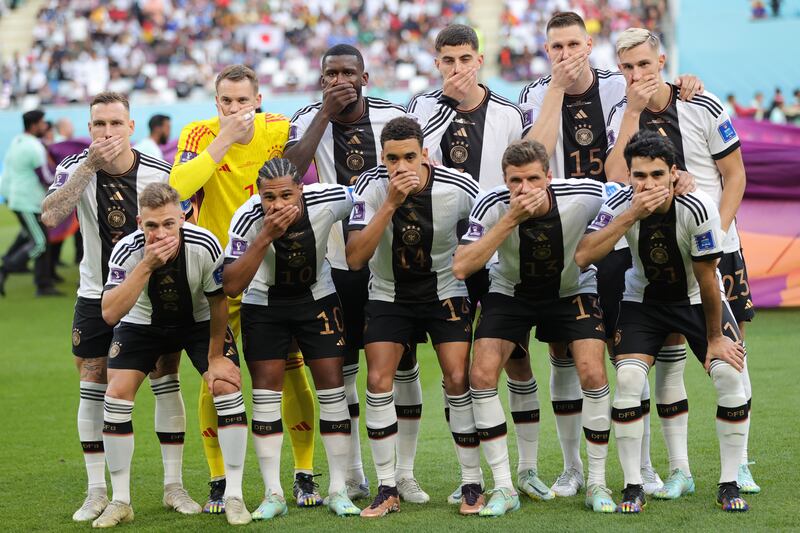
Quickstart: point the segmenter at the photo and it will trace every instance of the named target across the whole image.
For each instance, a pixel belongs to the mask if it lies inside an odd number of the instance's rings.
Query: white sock
[[[640,460],[642,469],[652,469],[650,454],[650,436],[651,432],[650,425],[650,389],[649,380],[646,380],[642,393],[641,398],[642,419],[643,429],[642,443]]]
[[[348,474],[348,478],[363,483],[366,479],[363,468],[363,463],[361,450],[359,425],[360,415],[359,397],[357,387],[357,379],[359,364],[347,365],[343,367],[344,384],[351,424],[348,465],[347,468]]]
[[[719,439],[721,467],[720,483],[736,481],[740,462],[749,424],[747,401],[745,395],[742,375],[727,363],[716,359],[711,361],[710,374],[718,395],[718,403],[716,420],[717,434]]]
[[[225,498],[234,497],[242,498],[242,481],[247,442],[247,419],[245,411],[244,402],[241,391],[213,397],[218,419],[218,438],[225,465],[226,481]]]
[[[631,484],[642,485],[641,466],[641,442],[643,431],[643,425],[641,409],[641,395],[647,376],[649,367],[645,362],[635,359],[625,359],[616,363],[616,372],[617,380],[615,396],[613,401],[611,418],[613,422],[618,452],[624,476],[624,482],[626,486]]]
[[[132,423],[132,414],[134,402],[106,396],[104,406],[104,419],[103,440],[112,486],[113,493],[112,500],[130,504],[130,480],[131,464],[134,448],[134,439]]]
[[[398,422],[398,432],[396,442],[396,476],[397,480],[414,477],[413,469],[418,440],[422,407],[422,390],[419,378],[419,367],[417,363],[411,370],[397,370],[394,379],[394,399]]]
[[[581,428],[582,393],[579,379],[573,359],[559,359],[551,357],[550,393],[555,419],[557,432],[562,452],[565,471],[571,468],[583,473],[583,466],[580,454]]]
[[[254,439],[254,445],[260,468],[265,489],[265,497],[272,493],[282,496],[284,495],[280,481],[280,463],[283,434],[281,411],[282,391],[276,391],[265,389],[253,389],[253,409],[251,426]]]
[[[329,488],[329,494],[340,493],[346,489],[345,483],[350,440],[351,425],[347,401],[344,386],[330,389],[318,390],[317,395],[320,407],[320,414],[319,427],[328,462],[330,479]]]
[[[473,408],[470,391],[468,391],[460,395],[452,396],[448,395],[447,400],[450,407],[450,415],[449,426],[454,439],[456,453],[461,471],[461,484],[480,484],[482,479],[480,467],[480,454],[479,441],[474,418]]]
[[[494,480],[494,488],[506,488],[514,492],[510,469],[507,442],[507,427],[504,412],[496,388],[490,389],[471,389],[474,416],[477,432],[480,440],[480,444],[487,462],[491,468]],[[451,419],[453,413],[451,408]]]
[[[747,401],[748,409],[748,419],[751,419],[752,390],[747,361],[747,357],[745,357],[742,375],[744,390]],[[748,452],[749,432],[750,424],[748,424],[745,439],[742,457],[741,464],[746,465],[749,461]]]
[[[587,444],[588,472],[587,486],[597,485],[606,486],[606,480],[605,473],[611,422],[610,418],[611,402],[609,385],[607,384],[600,388],[592,390],[583,390],[584,400],[582,414],[582,423]]]
[[[395,471],[395,445],[398,429],[396,412],[393,397],[393,392],[379,393],[366,392],[366,425],[379,484],[391,487],[396,486]]]
[[[105,465],[105,457],[103,441],[103,404],[107,385],[93,382],[80,381],[80,397],[77,418],[78,433],[83,451],[88,483],[88,492],[101,491],[106,494]]]
[[[164,485],[177,484],[182,485],[182,458],[186,425],[185,407],[180,390],[179,377],[177,373],[150,380],[151,388],[155,397],[155,429],[159,439],[164,470]]]
[[[688,401],[683,376],[686,363],[686,345],[662,346],[655,363],[656,370],[655,393],[658,413],[660,418],[668,455],[670,472],[679,468],[687,477],[691,477],[688,455]]]
[[[521,473],[530,469],[537,472],[540,408],[538,396],[538,386],[534,377],[526,381],[518,381],[507,378],[509,408],[514,424],[516,436],[518,455],[518,463],[517,472]]]

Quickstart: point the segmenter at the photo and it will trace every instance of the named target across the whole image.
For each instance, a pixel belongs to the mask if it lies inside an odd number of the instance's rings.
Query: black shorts
[[[688,305],[669,305],[647,304],[623,301],[620,307],[620,314],[614,339],[614,352],[617,357],[628,354],[645,354],[656,358],[668,334],[679,333],[686,337],[688,343],[698,360],[704,365],[707,348],[707,341],[705,319],[702,304]],[[728,305],[722,301],[722,333],[734,341],[740,340],[741,336],[735,319]]]
[[[364,345],[363,335],[364,327],[364,311],[368,298],[369,269],[367,268],[357,271],[344,270],[331,268],[331,274],[341,305],[341,309],[344,315],[344,322],[345,338],[348,351],[358,352]],[[357,364],[356,360],[350,364]]]
[[[613,251],[596,265],[597,269],[597,286],[600,305],[603,312],[604,322],[607,338],[613,337],[619,313],[619,308],[625,287],[625,272],[632,267],[632,259],[629,247]]]
[[[470,302],[471,316],[472,320],[474,320],[476,315],[478,306],[483,297],[489,292],[490,284],[489,270],[484,268],[469,276],[465,281]]]
[[[144,325],[122,322],[113,329],[113,338],[108,353],[108,368],[138,370],[146,374],[155,369],[157,361],[160,356],[185,350],[193,365],[202,376],[208,369],[208,355],[210,335],[210,321],[203,321],[182,327],[163,327],[151,325]],[[239,366],[238,352],[232,330],[227,328],[224,345],[224,355]]]
[[[415,343],[421,331],[429,334],[434,345],[446,342],[472,342],[472,324],[470,318],[470,303],[468,297],[453,297],[442,301],[414,304],[395,303],[376,300],[369,300],[365,309],[365,325],[364,338],[365,344],[377,342],[390,342],[408,345]]]
[[[243,304],[241,310],[243,352],[246,361],[278,360],[287,358],[292,338],[296,339],[306,361],[334,357],[343,357],[346,344],[344,316],[338,295],[334,293],[315,302],[299,305],[263,305]]]
[[[726,297],[732,312],[737,322],[751,322],[755,315],[748,278],[746,265],[741,250],[740,251],[723,254],[718,265],[718,269],[722,277]]]
[[[520,298],[490,292],[483,299],[481,313],[474,338],[497,338],[507,340],[519,345],[526,345],[530,330],[535,326],[537,339],[542,342],[570,342],[583,339],[605,339],[602,311],[599,306],[597,295],[591,294],[581,294],[550,301],[530,302]]]
[[[114,333],[114,327],[107,324],[102,317],[101,299],[90,299],[79,296],[75,305],[72,328],[72,354],[78,357],[86,358],[107,357]]]

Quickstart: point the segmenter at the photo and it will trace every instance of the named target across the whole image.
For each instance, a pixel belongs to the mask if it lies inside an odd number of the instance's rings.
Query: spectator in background
[[[59,296],[64,295],[54,287],[50,259],[50,252],[47,241],[47,231],[41,220],[41,204],[50,181],[50,174],[47,164],[46,152],[42,139],[48,128],[42,110],[33,110],[23,114],[24,132],[13,139],[6,153],[3,165],[3,177],[0,183],[0,191],[7,200],[9,209],[13,211],[21,224],[21,231],[4,256],[0,268],[0,296],[5,296],[4,284],[9,274],[16,272],[26,272],[29,259],[35,259],[34,274],[37,296]]]
[[[74,137],[75,130],[74,126],[72,122],[69,118],[64,117],[57,120],[55,124],[55,131],[54,142],[61,142],[69,140]]]
[[[794,102],[789,106],[785,110],[786,117],[789,122],[800,126],[800,89],[795,89],[794,93]]]
[[[160,159],[164,158],[163,153],[160,146],[166,144],[170,138],[171,128],[171,120],[169,116],[161,114],[155,114],[150,119],[148,123],[149,131],[149,135],[134,146],[136,150],[147,155]]]
[[[754,120],[764,120],[765,112],[763,92],[757,91],[754,96],[751,106],[755,111],[753,115]]]
[[[756,108],[742,106],[737,100],[734,94],[730,93],[727,97],[726,101],[723,105],[728,113],[731,117],[746,118],[753,118],[756,112]]]

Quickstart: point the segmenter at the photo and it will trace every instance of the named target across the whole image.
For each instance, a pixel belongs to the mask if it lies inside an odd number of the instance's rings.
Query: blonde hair
[[[180,204],[180,197],[178,192],[168,184],[163,183],[152,183],[146,186],[139,196],[138,199],[140,209],[144,208],[155,209],[171,204]]]
[[[117,92],[105,91],[94,96],[90,103],[90,111],[95,105],[102,104],[121,103],[127,111],[130,111],[130,106],[128,98],[123,94]]]
[[[621,33],[618,38],[616,44],[616,52],[618,56],[622,53],[635,47],[645,43],[649,44],[657,53],[660,49],[660,38],[648,30],[643,28],[629,28]]]

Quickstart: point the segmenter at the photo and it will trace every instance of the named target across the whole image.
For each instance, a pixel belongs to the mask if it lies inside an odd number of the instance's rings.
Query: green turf
[[[403,504],[401,512],[376,522],[336,518],[325,509],[303,510],[292,507],[288,515],[266,525],[252,524],[249,529],[275,527],[324,531],[345,528],[356,530],[400,529],[443,530],[485,530],[490,527],[512,530],[631,530],[649,527],[660,531],[797,529],[792,482],[797,480],[798,450],[797,366],[795,350],[800,343],[799,310],[763,310],[747,333],[754,393],[751,441],[752,471],[763,492],[748,499],[753,509],[747,515],[727,515],[715,508],[714,501],[719,464],[714,422],[715,402],[712,386],[695,359],[687,365],[686,380],[691,404],[689,450],[698,493],[679,502],[651,502],[641,516],[598,516],[583,509],[583,496],[544,503],[524,501],[521,511],[495,521],[461,517],[443,501],[458,483],[458,470],[448,429],[443,419],[439,369],[429,345],[419,349],[424,396],[424,410],[415,475],[433,499],[427,506]],[[35,299],[31,275],[15,275],[7,282],[7,297],[0,301],[1,361],[5,377],[2,395],[2,416],[0,478],[4,494],[0,501],[0,529],[7,531],[73,531],[90,529],[89,524],[73,524],[71,515],[84,498],[85,472],[76,430],[77,378],[70,352],[70,327],[77,271],[75,267],[60,270],[68,280],[60,286],[70,296],[52,299]],[[161,507],[161,463],[157,440],[153,431],[153,399],[146,384],[138,396],[133,420],[137,433],[132,479],[135,526],[123,526],[123,530],[170,531],[220,530],[228,527],[223,516],[182,517]],[[197,429],[196,402],[199,379],[190,364],[184,364],[181,374],[188,419],[183,481],[192,495],[201,502],[206,494],[207,470]],[[548,366],[543,347],[535,344],[533,362],[539,381],[541,409],[540,476],[549,484],[561,470],[561,458],[548,399]],[[251,509],[260,502],[263,489],[255,455],[250,445],[245,476],[245,499]],[[17,232],[16,223],[4,206],[0,208],[0,252],[4,251]],[[652,455],[658,471],[666,477],[665,451],[658,421],[654,419]],[[608,480],[617,498],[623,483],[613,439],[609,449]],[[291,492],[291,451],[284,442],[283,489]],[[369,479],[376,480],[362,420],[362,446]],[[325,473],[324,449],[317,438],[316,461],[318,471]],[[513,433],[510,437],[512,463],[516,457]],[[326,474],[317,479],[327,487]],[[249,405],[249,379],[245,380]],[[365,374],[362,364],[361,392]]]

